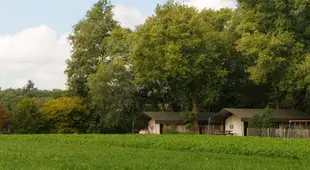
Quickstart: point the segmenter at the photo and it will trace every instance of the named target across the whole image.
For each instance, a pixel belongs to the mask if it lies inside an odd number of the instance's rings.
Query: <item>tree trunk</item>
[[[192,112],[193,112],[195,117],[194,120],[194,132],[197,134],[199,134],[199,130],[198,117],[198,112],[197,99],[194,97],[192,97]]]

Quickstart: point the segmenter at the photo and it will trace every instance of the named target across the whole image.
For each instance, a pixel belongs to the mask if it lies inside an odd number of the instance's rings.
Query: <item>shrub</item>
[[[262,113],[261,120],[262,124],[262,128],[270,128],[274,127],[272,115],[273,111],[274,110],[270,109],[266,108],[268,109],[264,109]]]
[[[48,119],[52,128],[52,131],[58,133],[72,133],[81,132],[85,129],[84,124],[84,120],[86,116],[86,108],[82,103],[82,99],[81,99],[77,97],[63,97],[65,98],[51,99],[46,101],[43,106],[42,111],[44,114]]]
[[[249,127],[252,128],[270,128],[274,127],[272,115],[273,110],[268,108],[267,108],[262,111],[263,112],[257,115],[255,115],[250,119],[249,123]]]
[[[46,132],[46,119],[40,111],[40,100],[32,98],[25,98],[16,104],[13,110],[11,122],[12,123],[10,129],[13,133],[30,134],[38,133],[42,133]]]
[[[194,129],[194,123],[195,117],[195,113],[191,112],[181,112],[181,116],[183,120],[184,124],[185,124],[187,129],[192,130]]]
[[[177,132],[177,128],[176,125],[168,125],[166,129],[166,133],[169,134],[177,134],[180,132]]]
[[[252,128],[261,128],[262,124],[262,120],[260,115],[255,115],[250,119],[249,123],[249,127]]]

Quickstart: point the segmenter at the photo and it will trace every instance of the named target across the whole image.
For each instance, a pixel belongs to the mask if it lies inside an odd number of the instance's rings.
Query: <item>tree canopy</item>
[[[282,108],[297,109],[310,113],[310,4],[309,0],[298,0],[294,1],[286,0],[279,1],[261,0],[237,0],[237,8],[215,10],[207,9],[199,10],[183,3],[170,0],[163,4],[157,5],[152,16],[147,17],[146,21],[134,29],[124,28],[113,18],[113,4],[108,0],[99,0],[73,28],[73,32],[68,39],[72,45],[72,53],[67,62],[66,68],[68,91],[58,90],[41,90],[36,88],[31,80],[24,88],[0,90],[0,102],[11,116],[12,122],[21,121],[19,115],[28,117],[35,116],[34,121],[38,121],[39,128],[41,118],[46,119],[48,127],[54,132],[121,133],[131,132],[131,122],[143,111],[172,111],[190,113],[192,122],[186,122],[194,125],[194,129],[198,130],[197,113],[201,111],[209,111],[216,112],[226,107],[261,108],[269,107],[273,109]],[[38,132],[37,126],[32,126],[30,119],[28,123],[13,124],[17,130],[19,125],[23,126],[19,132]],[[39,105],[33,100],[39,100]]]
[[[67,67],[65,71],[67,75],[68,79],[68,83],[69,89],[72,94],[82,97],[86,97],[88,93],[87,81],[87,77],[91,74],[96,72],[101,62],[105,60],[107,56],[106,53],[107,49],[106,47],[105,40],[115,28],[119,27],[117,21],[114,20],[112,10],[113,6],[109,0],[99,0],[86,14],[85,18],[84,18],[74,26],[73,34],[69,38],[70,42],[72,46],[72,53],[71,57],[67,62]]]

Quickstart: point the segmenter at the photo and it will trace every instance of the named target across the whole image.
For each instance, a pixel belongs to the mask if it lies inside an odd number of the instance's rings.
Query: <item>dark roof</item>
[[[234,115],[241,118],[243,120],[247,120],[251,119],[254,115],[261,114],[263,111],[263,109],[253,109],[235,108],[224,108],[213,116],[213,118],[225,118],[231,116],[229,115]],[[276,109],[272,111],[272,116],[275,121],[280,121],[299,120],[310,120],[310,115],[307,114],[303,112],[297,110],[287,109]]]
[[[144,112],[144,114],[146,114],[141,116],[141,117],[145,118],[145,115],[148,116],[150,120],[151,119],[154,119],[157,124],[166,123],[182,123],[183,121],[182,117],[180,112]],[[207,123],[208,123],[209,118],[215,114],[216,113],[210,112],[202,112],[198,113],[198,122],[202,124]]]

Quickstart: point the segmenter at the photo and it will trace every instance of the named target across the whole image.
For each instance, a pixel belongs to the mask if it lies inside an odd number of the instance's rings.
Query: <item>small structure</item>
[[[220,119],[222,120],[224,129],[232,131],[237,136],[248,136],[247,132],[248,128],[248,123],[251,118],[255,115],[261,114],[263,111],[263,109],[251,109],[231,108],[225,108],[220,111],[211,117],[210,120],[215,119]],[[310,120],[310,115],[307,114],[303,112],[297,110],[283,109],[277,109],[279,110],[274,110],[272,113],[273,122],[275,126],[275,129],[288,129],[289,121],[292,120]]]
[[[179,133],[194,133],[194,130],[189,130],[191,129],[186,128],[186,125],[183,120],[180,112],[145,112],[139,116],[136,121],[137,122],[144,122],[146,128],[144,129],[148,131],[147,135],[148,134],[157,134],[174,133],[172,132]],[[215,119],[211,122],[209,122],[210,117],[214,115],[216,113],[208,112],[200,112],[202,113],[198,113],[198,117],[199,131],[200,134],[205,134],[209,132],[210,131],[219,130],[223,130],[220,122]],[[144,135],[147,132],[143,132]]]

